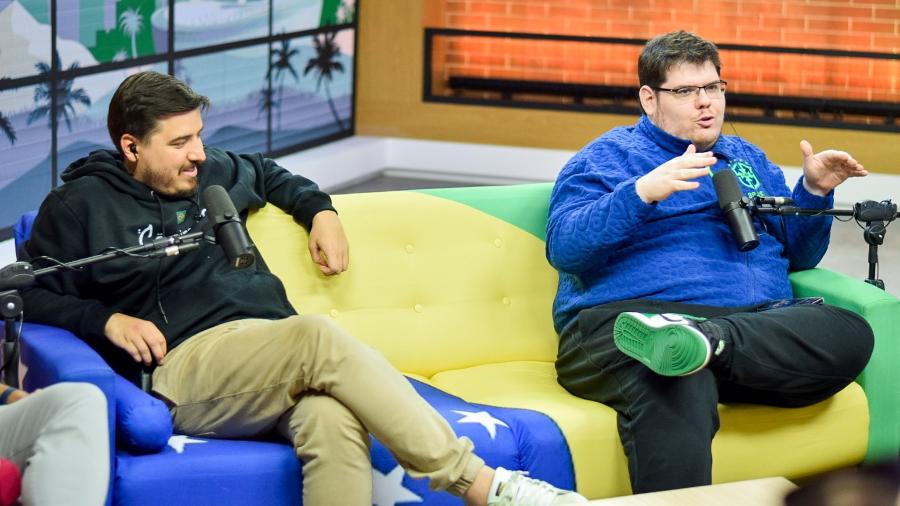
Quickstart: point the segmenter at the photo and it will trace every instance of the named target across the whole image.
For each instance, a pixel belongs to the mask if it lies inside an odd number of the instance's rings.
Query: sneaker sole
[[[677,324],[669,325],[659,328],[647,324],[642,318],[631,313],[624,313],[619,315],[614,325],[614,342],[619,350],[643,364],[659,375],[670,376],[684,376],[697,372],[708,363],[711,353],[710,345],[705,338],[696,334],[694,330]]]

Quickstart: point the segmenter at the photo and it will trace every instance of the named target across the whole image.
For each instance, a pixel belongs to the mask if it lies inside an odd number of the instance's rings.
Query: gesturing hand
[[[869,174],[862,165],[846,152],[834,150],[827,150],[814,154],[811,144],[805,140],[801,140],[800,147],[803,157],[804,186],[810,193],[821,196],[827,195],[831,191],[850,177],[861,177]]]
[[[162,366],[167,350],[167,345],[165,337],[157,327],[152,322],[115,312],[106,323],[104,331],[106,336],[112,343],[128,352],[136,362],[142,362],[146,365],[151,365],[154,359]]]
[[[349,263],[349,245],[338,215],[332,211],[321,211],[314,216],[309,236],[309,251],[314,262],[319,265],[320,270],[326,275],[335,275],[347,270]]]
[[[641,177],[635,182],[635,189],[641,200],[648,204],[664,200],[677,191],[691,190],[699,187],[699,183],[691,180],[708,174],[708,167],[716,164],[716,159],[711,152],[697,153],[695,145],[691,144],[682,155],[669,160]]]

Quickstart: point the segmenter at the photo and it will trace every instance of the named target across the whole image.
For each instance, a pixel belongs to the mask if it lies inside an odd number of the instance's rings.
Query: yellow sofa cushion
[[[789,409],[750,405],[720,405],[721,427],[713,442],[713,481],[718,483],[773,476],[797,478],[860,462],[866,451],[868,419],[866,397],[858,384],[853,383],[829,400],[806,408]],[[549,415],[561,429],[570,447],[579,491],[590,498],[618,496],[630,493],[627,463],[617,432],[615,411],[603,405],[572,396],[557,383],[554,364],[546,362],[508,362],[439,373],[430,379],[434,386],[472,402],[508,407],[533,409]]]
[[[249,231],[271,269],[284,281],[290,301],[302,313],[329,314],[348,331],[379,349],[402,371],[429,377],[441,371],[489,363],[522,360],[554,361],[558,342],[552,326],[550,310],[558,278],[554,269],[544,260],[544,242],[513,225],[456,202],[410,191],[334,196],[350,245],[350,270],[336,277],[324,277],[310,259],[305,231],[273,205],[260,209],[248,221]]]

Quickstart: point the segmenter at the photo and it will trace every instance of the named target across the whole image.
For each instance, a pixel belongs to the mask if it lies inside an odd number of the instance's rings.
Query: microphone
[[[758,246],[759,240],[748,211],[743,205],[743,196],[733,171],[725,169],[718,172],[713,176],[713,182],[719,205],[725,216],[740,251],[744,252],[749,251]]]
[[[241,222],[233,203],[224,188],[218,185],[214,185],[205,189],[202,196],[208,212],[209,226],[213,229],[217,242],[222,248],[230,265],[239,269],[248,267],[254,263],[255,257],[249,237]]]

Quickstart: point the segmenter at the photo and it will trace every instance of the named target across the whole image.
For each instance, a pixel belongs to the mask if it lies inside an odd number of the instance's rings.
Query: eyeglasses
[[[726,89],[727,81],[723,80],[719,80],[702,86],[685,86],[673,89],[667,88],[651,87],[658,91],[663,91],[671,93],[676,99],[686,101],[696,99],[699,95],[701,89],[704,90],[707,96],[712,99],[717,99],[724,96]]]

